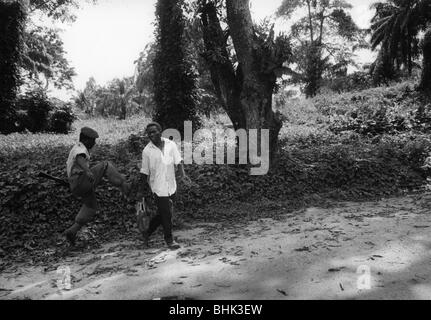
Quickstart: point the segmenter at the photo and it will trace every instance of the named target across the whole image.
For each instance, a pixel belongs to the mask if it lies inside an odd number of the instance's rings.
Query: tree
[[[121,120],[125,120],[127,116],[127,110],[128,105],[132,102],[132,98],[135,93],[135,88],[133,84],[133,80],[130,78],[128,79],[124,79],[119,81],[118,84],[119,106],[119,119]]]
[[[154,99],[156,106],[155,120],[159,122],[163,127],[176,129],[180,132],[184,132],[184,121],[192,121],[194,129],[200,126],[200,121],[196,112],[196,74],[186,53],[187,42],[184,33],[183,0],[158,0],[156,7],[156,15],[158,23],[156,32],[157,46],[154,61]]]
[[[293,14],[306,13],[292,25],[291,30],[294,48],[293,61],[294,67],[290,73],[293,83],[303,83],[306,96],[314,96],[317,92],[325,75],[329,78],[336,76],[346,76],[348,65],[353,64],[353,57],[356,50],[367,46],[363,38],[363,31],[357,27],[348,11],[352,6],[343,0],[284,0],[277,12],[277,16],[291,19]]]
[[[376,11],[372,21],[372,36],[371,40],[372,48],[375,49],[380,46],[378,57],[372,70],[374,79],[377,83],[384,79],[390,79],[394,77],[396,71],[405,66],[411,75],[414,61],[420,55],[419,40],[419,35],[421,31],[425,31],[427,25],[431,20],[431,2],[428,0],[390,0],[387,2],[379,2],[374,4],[373,7]],[[425,55],[423,60],[426,61]]]
[[[99,87],[98,87],[94,78],[90,77],[86,84],[86,85],[83,91],[78,91],[78,95],[76,96],[74,100],[77,107],[82,110],[87,114],[91,116],[94,116],[96,104],[96,98],[97,100],[96,92],[97,92]]]
[[[69,89],[73,88],[72,77],[76,74],[65,57],[65,52],[63,42],[60,37],[58,29],[39,26],[32,18],[35,15],[46,17],[55,21],[68,22],[73,22],[76,18],[74,14],[75,10],[79,7],[79,1],[75,0],[28,0],[26,4],[26,10],[28,14],[28,18],[24,34],[23,57],[21,67],[24,72],[24,77],[28,80],[27,84],[30,86],[35,85],[39,87],[47,89],[50,84],[59,89],[64,88]],[[96,3],[96,0],[86,0],[86,2]]]
[[[101,115],[102,117],[115,116],[122,120],[126,119],[128,113],[131,113],[133,110],[132,106],[139,106],[139,105],[135,98],[137,97],[138,93],[135,86],[133,77],[120,79],[113,79],[105,86],[101,86],[97,85],[95,80],[92,76],[87,82],[84,90],[78,93],[77,97],[75,97],[75,105],[90,116]]]
[[[374,64],[372,69],[374,81],[377,84],[385,79],[391,79],[395,77],[397,71],[404,67],[408,68],[408,73],[412,74],[413,63],[414,59],[418,57],[419,53],[418,25],[415,20],[418,18],[411,16],[413,1],[397,0],[392,0],[388,2],[378,2],[372,5],[376,12],[372,20],[371,30],[372,32],[371,44],[374,51],[380,45],[379,54]]]
[[[21,57],[24,25],[26,16],[24,6],[19,2],[6,2],[0,1],[0,133],[11,133],[14,129],[14,117],[15,119],[14,104],[20,83],[19,68],[19,64]]]
[[[51,79],[57,87],[67,86],[71,84],[70,79],[73,75],[73,70],[69,67],[64,55],[63,44],[55,31],[42,28],[28,28],[32,15],[37,12],[44,14],[54,19],[66,20],[73,19],[70,8],[77,5],[77,1],[67,0],[25,0],[21,1],[15,0],[1,0],[0,23],[0,83],[1,89],[0,96],[1,132],[10,132],[14,130],[14,119],[16,94],[19,86],[23,84],[25,78],[20,73],[21,69],[27,69],[28,73],[34,75],[38,73],[43,73],[46,79]]]
[[[74,14],[74,9],[78,9],[80,1],[74,0],[28,0],[28,14],[31,15],[37,12],[39,12],[46,16],[55,20],[59,20],[63,22],[68,21],[74,21],[76,18]],[[84,0],[87,2],[97,3],[97,0]]]
[[[51,82],[58,89],[64,88],[69,89],[73,89],[72,77],[76,75],[74,69],[70,67],[69,63],[65,57],[65,51],[58,30],[50,28],[37,26],[27,30],[24,35],[24,44],[23,57],[21,66],[25,72],[26,77],[32,82],[38,86],[42,86],[42,81],[41,76],[44,77],[46,90]]]
[[[208,118],[212,112],[220,112],[222,109],[215,92],[211,79],[210,73],[203,58],[200,53],[205,49],[199,20],[194,13],[197,11],[198,6],[197,2],[191,2],[189,1],[184,3],[184,19],[185,27],[184,36],[186,40],[185,54],[192,65],[192,69],[196,71],[196,112],[200,115],[206,115]],[[144,50],[140,53],[139,57],[135,62],[136,66],[135,77],[135,85],[139,93],[139,97],[134,97],[135,101],[140,103],[147,114],[150,115],[154,109],[154,69],[153,64],[157,49],[157,44],[154,42],[147,44]]]
[[[152,43],[147,44],[144,50],[140,54],[139,58],[134,62],[136,65],[136,73],[135,82],[136,88],[138,92],[143,93],[152,94],[154,89],[154,71],[153,62],[155,58],[156,54],[157,47],[155,42],[150,42]]]
[[[156,53],[157,46],[155,42],[150,42],[152,43],[147,44],[143,52],[141,52],[139,58],[135,62],[136,66],[135,73],[135,87],[138,94],[133,99],[137,104],[141,105],[146,114],[149,116],[154,113],[155,106],[154,99],[154,69],[153,64]]]
[[[278,142],[278,137],[282,124],[281,115],[272,110],[272,98],[276,85],[277,78],[281,75],[284,69],[283,65],[291,56],[290,43],[288,38],[282,35],[276,37],[272,28],[266,35],[252,23],[249,0],[226,0],[226,19],[227,29],[223,30],[221,22],[224,9],[219,1],[202,0],[200,8],[200,12],[205,48],[204,56],[209,67],[214,87],[221,104],[230,118],[235,129],[269,129],[269,143],[271,162],[275,159]]]
[[[419,87],[422,90],[431,93],[431,27],[429,28],[428,28],[425,34],[422,47],[423,47],[423,62],[421,80]]]

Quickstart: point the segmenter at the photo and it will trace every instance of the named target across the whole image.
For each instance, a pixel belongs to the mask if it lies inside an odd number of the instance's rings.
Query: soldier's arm
[[[88,165],[88,161],[86,161],[86,157],[85,154],[80,154],[76,156],[76,162],[82,169],[88,177],[92,178],[93,176],[93,175]]]

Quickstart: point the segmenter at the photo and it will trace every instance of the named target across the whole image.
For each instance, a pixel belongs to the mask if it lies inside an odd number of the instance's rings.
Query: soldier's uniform
[[[91,221],[94,217],[98,209],[98,204],[96,198],[95,190],[104,176],[114,185],[120,188],[124,195],[128,193],[130,186],[126,181],[126,178],[118,172],[110,162],[106,161],[101,162],[90,168],[95,181],[91,181],[84,171],[76,161],[78,156],[83,157],[88,165],[91,156],[85,145],[81,141],[71,149],[67,162],[67,175],[71,191],[74,196],[81,200],[82,204],[81,208],[75,219],[75,223],[72,227],[65,231],[65,236],[73,244],[77,233],[81,227]],[[92,139],[97,139],[99,136],[96,131],[87,127],[81,128],[81,134]]]

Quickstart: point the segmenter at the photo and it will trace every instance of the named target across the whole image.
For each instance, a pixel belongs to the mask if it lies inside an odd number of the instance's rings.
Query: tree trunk
[[[14,104],[18,88],[20,84],[19,73],[19,64],[21,56],[22,44],[25,20],[25,8],[22,2],[0,2],[0,133],[9,133],[15,131],[14,122]]]
[[[121,107],[120,120],[125,120],[127,115],[127,113],[126,102],[122,100],[121,101]]]
[[[154,118],[158,122],[166,129],[177,129],[184,138],[184,121],[192,121],[194,131],[200,127],[200,120],[197,114],[196,95],[197,97],[197,76],[193,68],[192,62],[187,54],[188,41],[184,32],[185,28],[185,22],[183,10],[184,0],[158,0],[156,7],[156,17],[158,22],[156,33],[157,47],[153,61],[154,75],[154,100],[156,107]]]
[[[419,87],[421,91],[431,92],[431,28],[428,28],[428,29],[425,34],[423,42],[423,62],[422,71],[421,82]]]
[[[372,70],[372,74],[373,84],[377,86],[383,83],[387,84],[389,80],[393,79],[395,76],[395,72],[393,63],[387,51],[386,47],[382,46],[380,50],[377,58],[375,62]]]
[[[282,124],[279,114],[272,111],[272,97],[277,78],[275,68],[282,67],[284,55],[272,54],[274,66],[272,70],[262,70],[260,59],[269,63],[269,58],[260,56],[259,48],[261,44],[255,36],[250,10],[249,0],[227,0],[226,4],[227,10],[227,21],[230,35],[235,49],[238,65],[235,71],[227,49],[227,38],[221,28],[214,2],[204,1],[202,8],[202,22],[206,51],[204,55],[209,66],[214,87],[222,105],[232,121],[235,129],[246,129],[249,134],[249,129],[257,129],[259,138],[262,129],[269,129],[269,151],[271,163],[276,157],[278,137]],[[266,45],[275,44],[270,38]],[[258,138],[258,151],[261,144]]]

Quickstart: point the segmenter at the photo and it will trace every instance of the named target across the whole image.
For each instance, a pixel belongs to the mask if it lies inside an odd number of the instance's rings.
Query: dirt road
[[[165,299],[170,297],[196,299],[431,299],[431,194],[386,199],[378,202],[352,203],[339,203],[331,208],[310,208],[282,215],[279,220],[265,219],[226,226],[215,224],[196,224],[175,233],[183,247],[175,251],[166,250],[162,245],[161,235],[156,236],[150,249],[143,249],[138,241],[108,244],[90,253],[69,256],[58,264],[41,267],[21,267],[0,276],[0,299]],[[59,290],[68,281],[57,283],[62,276],[57,270],[61,266],[67,267],[70,271],[71,289]]]

